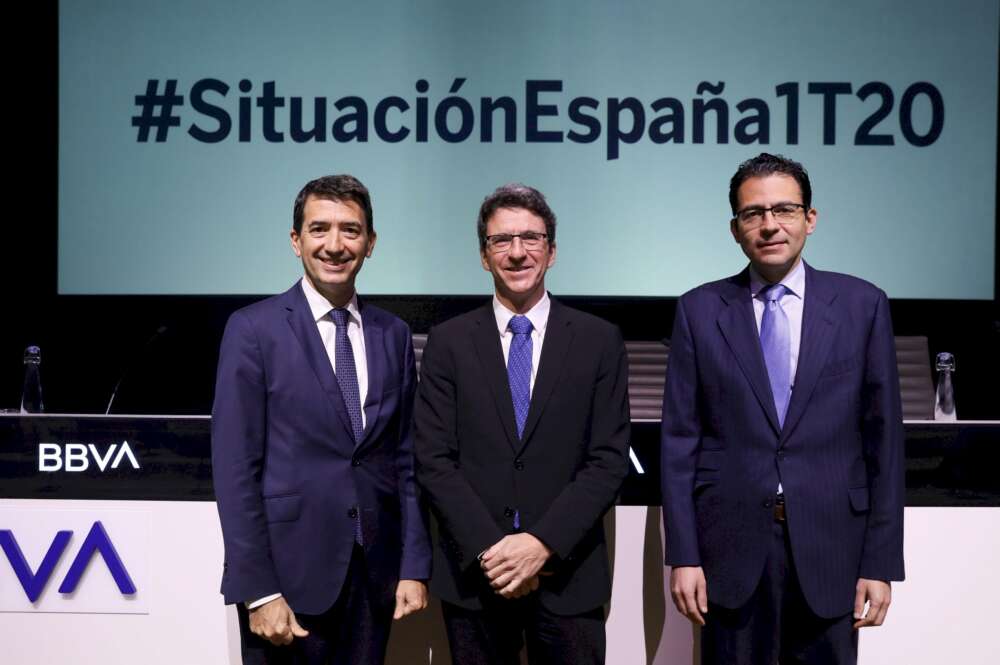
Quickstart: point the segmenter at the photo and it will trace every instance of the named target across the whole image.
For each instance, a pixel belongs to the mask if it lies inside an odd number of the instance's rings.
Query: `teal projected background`
[[[811,174],[819,223],[804,252],[812,265],[869,278],[897,298],[991,299],[993,294],[996,217],[997,75],[1000,4],[996,0],[748,3],[731,0],[668,2],[297,2],[80,2],[60,4],[59,291],[64,294],[269,294],[285,289],[302,271],[287,242],[293,198],[304,182],[322,174],[350,172],[372,190],[379,246],[359,278],[359,290],[371,294],[474,294],[492,289],[478,259],[474,219],[482,198],[500,184],[519,180],[543,190],[558,216],[558,262],[549,274],[549,290],[562,295],[672,296],[740,269],[746,261],[728,233],[727,181],[740,161],[765,150],[803,161]]]

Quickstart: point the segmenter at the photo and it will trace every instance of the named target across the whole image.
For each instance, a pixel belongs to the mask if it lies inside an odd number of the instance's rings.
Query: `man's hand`
[[[397,585],[395,596],[395,610],[392,619],[397,620],[416,612],[426,608],[428,595],[426,586],[424,582],[416,580],[400,580]]]
[[[552,554],[552,550],[530,533],[519,533],[506,536],[487,550],[480,559],[481,566],[495,591],[504,598],[517,598],[538,589],[537,575]]]
[[[508,598],[510,599],[514,599],[526,596],[535,591],[539,588],[540,579],[539,574],[528,579],[523,583],[512,591]]]
[[[678,611],[685,616],[693,623],[704,626],[705,620],[703,615],[708,613],[707,585],[705,576],[702,567],[697,566],[672,567],[670,579],[671,596]]]
[[[278,646],[290,644],[296,636],[301,638],[310,634],[298,624],[294,614],[282,596],[263,605],[249,611],[249,618],[250,628],[252,632]]]
[[[856,629],[871,626],[879,626],[883,624],[891,601],[891,587],[889,583],[877,580],[859,578],[856,587],[854,614],[855,622],[852,626]],[[863,612],[866,601],[870,604],[867,613]]]

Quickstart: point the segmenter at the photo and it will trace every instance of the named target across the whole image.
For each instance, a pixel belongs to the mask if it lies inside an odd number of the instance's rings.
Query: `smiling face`
[[[544,279],[547,269],[555,263],[556,249],[547,239],[536,249],[527,249],[520,238],[514,238],[507,250],[502,252],[495,251],[488,244],[481,252],[481,260],[484,269],[492,273],[497,297],[504,306],[517,313],[523,313],[531,309],[541,298],[545,291]],[[507,234],[519,234],[527,232],[546,233],[546,227],[542,218],[524,208],[498,208],[487,221],[486,235]]]
[[[771,212],[764,213],[758,223],[744,224],[737,216],[731,222],[732,235],[759,274],[771,283],[778,282],[796,266],[800,258],[807,236],[813,234],[818,214],[815,209],[801,210],[793,219],[778,222]],[[737,213],[753,208],[770,208],[783,204],[802,204],[802,193],[798,184],[793,177],[781,174],[773,174],[768,176],[747,178],[740,186],[737,193],[738,202]]]
[[[358,204],[350,200],[334,201],[309,195],[303,209],[301,232],[291,231],[291,244],[294,252],[302,261],[306,277],[315,288],[334,305],[343,306],[353,297],[355,279],[365,260],[372,255],[376,239],[375,233],[368,231],[364,212]]]

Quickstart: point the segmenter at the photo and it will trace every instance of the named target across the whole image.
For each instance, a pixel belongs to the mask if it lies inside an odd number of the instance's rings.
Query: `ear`
[[[366,253],[365,254],[366,258],[370,258],[376,245],[377,235],[374,231],[372,231],[368,240]]]
[[[487,256],[487,249],[482,249],[480,253],[481,263],[484,270],[488,272],[492,272]]]
[[[547,268],[551,268],[554,264],[556,260],[556,256],[557,248],[555,245],[550,245],[549,257],[548,259]]]
[[[733,237],[736,243],[740,245],[740,237],[738,227],[738,222],[735,217],[730,220],[730,230]]]
[[[293,228],[290,232],[290,240],[292,248],[294,252],[297,257],[301,258],[302,255],[300,243],[300,234],[296,232]]]
[[[806,235],[810,235],[814,232],[818,218],[818,212],[814,209],[810,208],[806,214]]]

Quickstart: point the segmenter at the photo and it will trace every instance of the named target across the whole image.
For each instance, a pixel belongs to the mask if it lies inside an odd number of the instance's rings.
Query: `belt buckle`
[[[775,498],[773,514],[775,522],[786,522],[786,518],[785,503],[783,495],[779,495]]]

